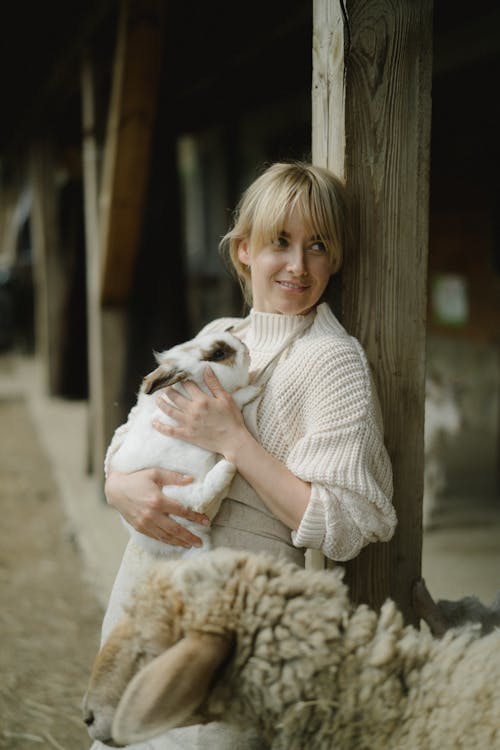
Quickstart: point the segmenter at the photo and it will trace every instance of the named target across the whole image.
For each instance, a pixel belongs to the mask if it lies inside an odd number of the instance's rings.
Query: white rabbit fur
[[[226,392],[230,392],[240,409],[260,393],[260,387],[250,384],[249,375],[250,358],[246,344],[228,332],[200,336],[156,355],[158,367],[144,378],[128,426],[123,442],[110,459],[109,469],[127,473],[151,467],[173,470],[193,477],[193,482],[187,485],[168,485],[163,487],[164,494],[188,507],[214,519],[234,477],[236,470],[234,465],[212,452],[173,437],[163,435],[152,426],[153,419],[172,424],[172,420],[158,407],[156,400],[160,389],[173,385],[180,390],[184,381],[189,380],[198,384],[204,391],[209,392],[202,375],[209,364]],[[172,557],[184,557],[197,551],[210,549],[210,529],[180,517],[172,517],[202,539],[203,547],[187,549],[156,540],[139,532],[124,520],[125,524],[136,541],[151,554]]]

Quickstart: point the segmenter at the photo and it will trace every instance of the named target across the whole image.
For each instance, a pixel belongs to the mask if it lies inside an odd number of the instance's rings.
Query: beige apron
[[[264,552],[293,562],[303,567],[305,563],[304,550],[293,547],[290,529],[270,513],[255,491],[238,473],[230,488],[229,497],[224,500],[211,526],[211,539],[213,547],[226,547],[253,552]],[[150,741],[127,746],[131,750],[265,750],[266,745],[253,730],[241,731],[225,723],[213,722],[206,725],[198,725],[172,730]],[[123,607],[132,589],[149,570],[150,555],[131,539],[127,545],[112,590],[102,626],[101,645],[121,618]],[[254,382],[265,385],[271,376],[282,354],[313,322],[308,317],[283,343],[272,359],[254,378]],[[259,399],[255,399],[243,410],[246,426],[258,440],[257,413]],[[102,743],[96,741],[90,750],[107,750]],[[234,333],[245,329],[245,323],[230,330]]]
[[[211,537],[214,547],[226,547],[253,552],[264,552],[280,558],[284,558],[303,567],[305,563],[304,550],[292,546],[290,529],[271,513],[254,490],[238,473],[230,488],[227,498],[223,500],[221,507],[212,524]],[[254,383],[265,386],[276,368],[281,356],[296,339],[301,336],[314,320],[314,316],[306,316],[302,322],[284,341],[272,358],[253,378]],[[257,410],[260,399],[256,399],[243,409],[246,426],[256,439],[258,439],[257,418]],[[248,325],[246,320],[240,324],[231,328],[231,333],[237,335],[245,330]]]

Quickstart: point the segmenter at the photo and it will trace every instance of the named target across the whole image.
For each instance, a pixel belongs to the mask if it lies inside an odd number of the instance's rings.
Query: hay
[[[57,750],[89,750],[89,738],[81,717],[81,703],[91,665],[97,649],[102,612],[92,592],[81,576],[79,554],[66,531],[67,524],[48,463],[36,439],[35,431],[23,401],[18,399],[0,399],[0,506],[2,510],[0,529],[0,632],[2,640],[0,655],[0,715],[2,719],[0,742],[2,750],[24,750],[39,745]]]

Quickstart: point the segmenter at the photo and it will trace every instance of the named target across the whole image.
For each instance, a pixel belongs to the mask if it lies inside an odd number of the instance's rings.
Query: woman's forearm
[[[190,442],[212,452],[218,453],[234,464],[239,472],[254,489],[272,513],[291,529],[297,530],[310,499],[310,484],[298,478],[283,464],[266,451],[252,435],[246,426],[241,412],[230,394],[223,389],[213,372],[207,367],[205,378],[211,394],[204,393],[198,385],[188,381],[183,384],[187,396],[168,387],[166,399],[160,396],[156,403],[173,422],[168,424],[156,420],[153,425],[161,433]]]
[[[311,487],[309,483],[302,480],[296,476],[283,464],[266,451],[244,427],[238,434],[238,439],[233,442],[230,449],[224,453],[224,457],[235,465],[239,473],[253,488],[271,512],[288,527],[294,531],[298,528],[310,499]]]

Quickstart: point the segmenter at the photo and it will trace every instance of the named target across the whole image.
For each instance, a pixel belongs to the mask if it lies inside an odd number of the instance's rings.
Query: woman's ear
[[[245,265],[250,266],[250,257],[249,244],[247,240],[242,240],[238,247],[238,260]]]

